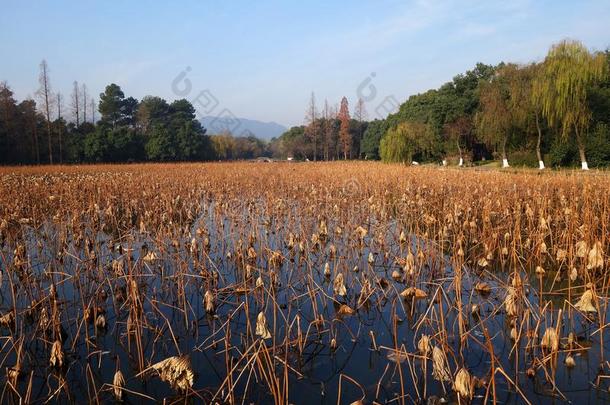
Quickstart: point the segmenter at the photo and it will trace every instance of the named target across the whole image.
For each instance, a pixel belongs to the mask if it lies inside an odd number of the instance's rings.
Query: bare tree
[[[51,120],[50,122],[52,96],[48,66],[46,60],[43,59],[40,65],[40,70],[39,79],[40,87],[37,93],[43,105],[47,126],[49,158],[50,164],[53,164],[52,149],[52,141]]]
[[[354,119],[360,123],[361,123],[366,120],[367,116],[366,107],[365,109],[365,104],[362,98],[359,98],[355,107],[354,112]]]
[[[63,163],[62,152],[62,139],[63,123],[61,122],[62,116],[62,108],[63,98],[60,92],[58,92],[57,95],[57,107],[58,117],[57,121],[58,133],[59,158],[59,164]]]
[[[80,124],[80,117],[79,110],[80,106],[79,101],[79,93],[78,82],[74,80],[73,84],[72,101],[72,106],[74,117],[75,115],[76,127],[78,128]]]
[[[322,114],[323,127],[321,129],[323,138],[324,146],[324,160],[330,160],[331,156],[331,147],[333,143],[333,139],[336,116],[336,111],[333,107],[329,106],[327,98],[325,99]]]
[[[363,134],[363,121],[365,121],[367,117],[367,113],[366,111],[365,104],[362,98],[359,98],[356,105],[354,109],[354,118],[358,123],[358,138],[356,143],[358,150],[358,157],[360,153],[360,144],[362,140]]]
[[[322,113],[322,123],[321,130],[324,137],[323,154],[323,160],[329,160],[329,144],[327,141],[327,132],[329,124],[328,119],[329,121],[329,108],[327,99],[325,99],[323,108]]]
[[[317,159],[317,143],[319,135],[318,120],[318,114],[315,101],[315,95],[312,91],[309,104],[306,113],[305,121],[306,123],[306,134],[308,138],[312,141],[313,147],[313,160],[316,161]]]
[[[83,116],[83,122],[87,122],[87,89],[86,84],[82,84],[82,94],[83,110],[82,108]]]
[[[343,151],[343,156],[345,160],[351,157],[351,148],[352,140],[351,135],[349,129],[349,124],[350,120],[348,102],[347,98],[343,97],[341,101],[338,117],[340,121],[340,130],[339,137]]]
[[[332,160],[338,158],[336,123],[338,116],[338,105],[330,106],[325,100],[325,114],[327,117],[327,123],[324,134],[325,138],[325,146],[328,150],[328,155],[327,159],[330,160],[332,155]]]
[[[95,99],[93,98],[91,98],[91,103],[90,105],[91,107],[92,123],[95,124],[95,104],[96,106]]]

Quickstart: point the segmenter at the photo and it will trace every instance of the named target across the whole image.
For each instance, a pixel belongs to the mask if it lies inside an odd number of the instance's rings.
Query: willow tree
[[[508,74],[515,67],[512,65],[500,67],[490,80],[481,82],[479,88],[479,95],[480,109],[475,116],[476,129],[479,136],[486,144],[500,149],[502,160],[502,167],[509,167],[506,149],[511,130],[512,122],[511,110],[509,105],[510,95],[507,78]]]
[[[541,152],[542,130],[542,112],[540,98],[540,94],[537,89],[544,73],[542,64],[534,63],[524,68],[525,75],[528,80],[526,98],[526,104],[533,113],[537,134],[536,152],[539,163],[539,169],[543,170],[545,167]]]
[[[587,102],[587,90],[594,83],[603,79],[606,73],[606,62],[603,54],[599,53],[595,54],[591,53],[581,42],[572,40],[564,40],[552,46],[544,61],[541,73],[534,88],[536,98],[540,103],[542,112],[551,126],[560,127],[561,131],[561,136],[564,140],[574,135],[577,144],[583,170],[589,170],[585,154],[586,135],[591,119],[591,114]]]
[[[380,143],[380,154],[383,161],[390,162],[396,162],[411,163],[415,154],[419,152],[431,151],[434,141],[434,133],[429,125],[417,122],[408,122],[399,123],[396,127],[390,129],[382,139]]]
[[[533,127],[535,126],[537,138],[536,145],[536,153],[539,164],[539,169],[544,169],[545,167],[541,151],[542,134],[541,111],[538,95],[535,90],[541,74],[541,65],[535,63],[525,66],[507,65],[503,73],[506,79],[509,94],[508,103],[513,128],[523,132],[526,137],[531,136],[534,131]]]
[[[462,143],[470,134],[472,130],[472,122],[469,116],[463,115],[444,125],[443,131],[450,141],[455,143],[457,147],[459,154],[459,161],[458,166],[463,166],[463,152]]]

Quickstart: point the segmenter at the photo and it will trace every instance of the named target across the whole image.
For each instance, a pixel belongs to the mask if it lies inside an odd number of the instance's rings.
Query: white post
[[[589,170],[588,165],[589,164],[585,161],[581,162],[582,171],[583,170]]]
[[[502,168],[506,168],[510,167],[508,161],[508,159],[504,158],[502,164]]]
[[[460,157],[458,166],[461,167],[463,166],[463,158]]]
[[[447,162],[444,158],[442,161],[442,165],[445,166],[447,166]]]
[[[539,162],[539,168],[540,170],[544,170],[545,168],[544,162],[541,159]]]

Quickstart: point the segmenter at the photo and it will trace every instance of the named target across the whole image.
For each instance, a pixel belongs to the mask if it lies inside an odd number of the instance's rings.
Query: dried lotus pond
[[[351,163],[248,163],[2,168],[0,202],[0,358],[4,379],[1,402],[128,402],[325,404],[490,403],[608,403],[610,382],[608,317],[610,230],[610,177],[603,173],[461,170],[355,162]]]

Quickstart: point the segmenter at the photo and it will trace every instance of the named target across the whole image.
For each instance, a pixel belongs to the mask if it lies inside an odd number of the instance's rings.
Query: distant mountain
[[[274,137],[278,137],[288,129],[284,126],[274,122],[265,122],[243,118],[220,116],[222,117],[206,116],[200,120],[202,124],[207,130],[207,135],[212,135],[228,131],[235,136],[244,136],[253,135],[262,139],[269,140]]]

